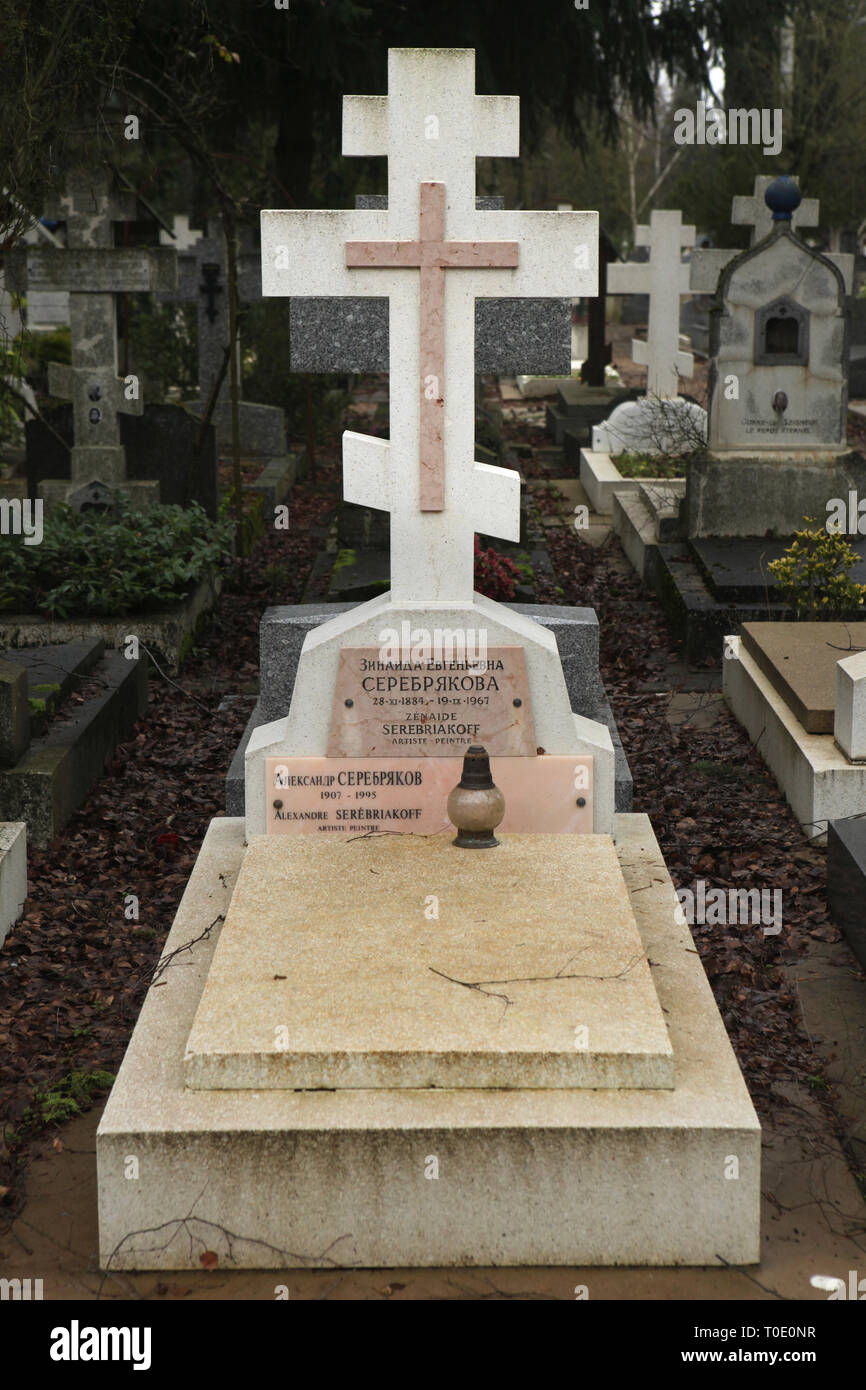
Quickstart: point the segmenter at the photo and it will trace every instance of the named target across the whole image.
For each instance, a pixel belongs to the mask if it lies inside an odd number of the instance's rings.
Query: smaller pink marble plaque
[[[451,757],[464,754],[471,744],[483,744],[491,756],[535,757],[536,743],[523,646],[488,647],[483,657],[442,657],[394,660],[384,660],[382,647],[343,647],[340,653],[327,752],[328,757]]]
[[[454,832],[446,812],[448,794],[461,778],[463,757],[421,758],[379,758],[271,757],[266,760],[267,833],[272,834],[356,834],[374,831],[428,834]],[[540,756],[532,758],[491,758],[492,777],[505,796],[506,814],[499,829],[504,833],[593,833],[592,764],[591,756]]]

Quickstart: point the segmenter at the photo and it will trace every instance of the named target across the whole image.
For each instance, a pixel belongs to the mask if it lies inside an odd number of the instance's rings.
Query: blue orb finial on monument
[[[765,202],[772,213],[774,222],[790,223],[796,210],[802,202],[802,195],[796,181],[789,175],[784,175],[775,179],[767,188],[765,194]]]

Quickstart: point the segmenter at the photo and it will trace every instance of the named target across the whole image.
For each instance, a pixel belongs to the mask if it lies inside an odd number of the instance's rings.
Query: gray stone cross
[[[71,482],[45,481],[41,487],[47,500],[63,500],[84,486],[98,481],[112,489],[126,482],[125,455],[120,440],[118,413],[142,414],[143,404],[135,377],[122,381],[117,375],[116,293],[167,290],[176,282],[175,252],[169,248],[115,248],[112,223],[136,219],[135,195],[114,193],[108,176],[100,173],[91,178],[79,178],[48,212],[50,217],[67,222],[67,248],[30,247],[15,254],[13,273],[18,281],[33,280],[43,289],[68,291],[71,337],[71,365],[49,363],[49,392],[73,400],[74,443],[71,453]]]

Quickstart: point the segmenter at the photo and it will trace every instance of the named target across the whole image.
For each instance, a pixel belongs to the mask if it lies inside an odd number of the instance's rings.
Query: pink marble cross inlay
[[[445,241],[445,185],[441,182],[421,182],[420,191],[419,236],[417,241],[346,242],[346,264],[348,268],[418,268],[420,272],[420,507],[423,512],[444,510],[444,384],[445,358],[444,319],[445,269],[512,268],[518,265],[518,242]]]

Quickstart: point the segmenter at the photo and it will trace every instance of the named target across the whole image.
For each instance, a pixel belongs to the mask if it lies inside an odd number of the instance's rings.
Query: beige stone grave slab
[[[742,638],[744,647],[808,733],[833,733],[837,662],[866,648],[866,622],[808,622],[786,623],[743,623]]]
[[[204,1249],[215,1251],[221,1268],[579,1265],[740,1265],[759,1260],[760,1128],[688,927],[677,921],[673,886],[646,815],[616,817],[617,851],[646,953],[650,959],[676,1060],[675,1089],[216,1091],[189,1090],[184,1083],[184,1050],[244,852],[244,821],[219,817],[209,829],[165,947],[165,967],[149,992],[97,1132],[100,1262],[103,1269],[197,1269]],[[439,1181],[426,1180],[430,1155],[437,1157]],[[129,1181],[129,1155],[138,1156],[138,1181]]]
[[[461,851],[445,836],[384,835],[348,840],[265,836],[251,841],[187,1046],[184,1074],[189,1087],[207,1089],[673,1087],[673,1055],[613,844],[607,836],[510,836],[490,851]]]

